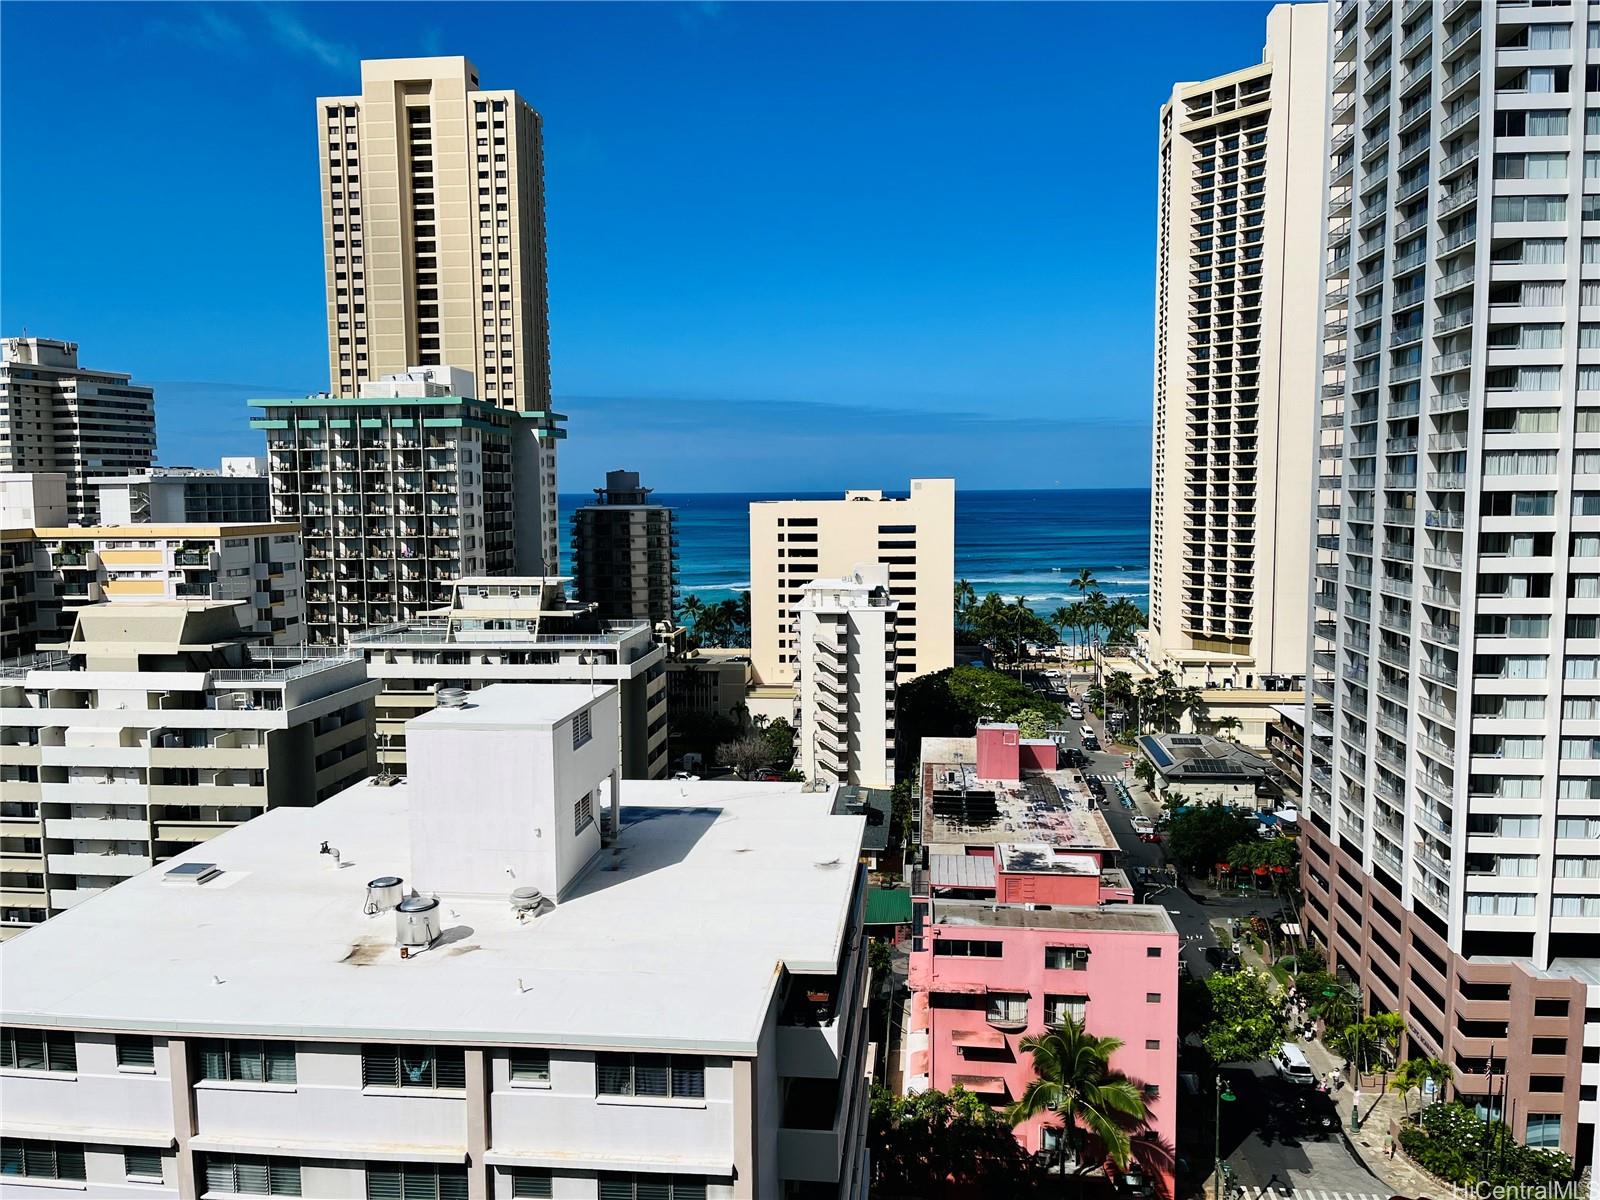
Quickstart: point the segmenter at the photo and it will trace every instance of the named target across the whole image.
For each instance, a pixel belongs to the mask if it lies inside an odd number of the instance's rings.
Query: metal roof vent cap
[[[544,898],[540,889],[529,886],[515,888],[510,894],[509,899],[511,908],[519,920],[538,915],[544,902]]]
[[[396,920],[396,943],[404,950],[421,950],[431,945],[440,936],[439,901],[431,897],[411,896],[400,901],[395,908]]]
[[[369,881],[367,888],[367,896],[363,911],[367,915],[375,915],[396,908],[404,897],[403,881],[400,877],[390,876],[382,876]]]
[[[439,707],[454,708],[460,708],[466,705],[468,694],[467,689],[457,688],[440,688],[436,694],[436,702]]]

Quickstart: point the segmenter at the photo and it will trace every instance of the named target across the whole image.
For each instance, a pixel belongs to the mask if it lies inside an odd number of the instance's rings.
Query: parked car
[[[1069,716],[1073,719],[1077,719],[1082,720],[1084,713],[1081,703],[1076,702],[1072,702],[1068,707]]]
[[[782,780],[782,775],[776,770],[769,768],[761,768],[756,771],[752,777],[754,781],[765,782],[777,782]]]
[[[685,771],[677,771],[672,777],[674,781],[687,782],[692,782],[699,781],[700,777],[696,774]]]
[[[1101,748],[1099,741],[1095,737],[1092,736],[1083,738],[1083,746],[1085,751],[1092,752],[1098,752]]]

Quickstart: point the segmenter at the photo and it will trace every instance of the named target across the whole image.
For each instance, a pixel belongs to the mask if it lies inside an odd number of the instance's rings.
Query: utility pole
[[[1214,1124],[1214,1179],[1213,1200],[1222,1200],[1222,1188],[1224,1167],[1220,1143],[1220,1127],[1222,1104],[1225,1100],[1231,1102],[1237,1097],[1228,1090],[1222,1076],[1219,1072],[1214,1079],[1216,1092]]]

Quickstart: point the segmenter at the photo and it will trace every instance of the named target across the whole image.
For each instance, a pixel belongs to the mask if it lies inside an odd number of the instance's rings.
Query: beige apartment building
[[[667,773],[668,723],[666,648],[656,642],[650,622],[637,619],[608,620],[591,606],[567,601],[564,578],[504,577],[463,578],[452,585],[448,607],[439,615],[351,633],[350,649],[365,656],[369,676],[383,683],[376,714],[379,766],[398,775],[407,772],[406,722],[437,706],[441,692],[474,692],[493,684],[586,685],[605,696],[595,703],[617,709],[621,776],[631,779],[664,778]]]
[[[555,573],[559,560],[556,484],[556,416],[551,412],[541,119],[515,91],[481,89],[476,68],[464,57],[364,60],[359,94],[318,100],[331,388],[337,396],[356,397],[362,384],[421,365],[470,370],[482,400],[527,416],[537,432],[538,486],[527,489],[538,503],[539,543],[546,572]]]
[[[838,500],[759,501],[750,507],[751,603],[753,669],[758,690],[793,690],[801,656],[798,621],[805,585],[818,578],[848,576],[858,564],[882,563],[888,570],[888,592],[897,604],[897,681],[901,682],[954,665],[954,579],[955,483],[953,479],[912,479],[907,497],[886,497],[881,490],[851,490]]]
[[[155,427],[153,389],[132,383],[129,374],[80,367],[77,343],[34,337],[0,338],[0,473],[61,473],[66,477],[68,522],[92,525],[98,518],[97,497],[91,482],[98,477],[121,475],[151,467],[155,454]]]
[[[1177,85],[1161,111],[1149,627],[1142,655],[1149,670],[1170,669],[1187,683],[1215,690],[1256,692],[1260,727],[1304,673],[1312,494],[1315,381],[1307,366],[1320,351],[1316,295],[1327,47],[1327,6],[1283,4],[1270,10],[1263,61],[1213,79]],[[1236,715],[1242,695],[1211,697]]]
[[[367,776],[371,762],[370,701],[378,689],[353,651],[309,657],[303,647],[275,647],[241,629],[235,601],[168,601],[92,605],[77,612],[72,632],[60,648],[0,663],[0,940],[10,936],[271,808],[315,803]]]

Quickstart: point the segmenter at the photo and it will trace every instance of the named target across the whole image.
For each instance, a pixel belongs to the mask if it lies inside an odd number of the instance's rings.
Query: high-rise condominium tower
[[[1581,7],[1429,0],[1372,4],[1346,0],[1333,13],[1319,496],[1313,602],[1314,665],[1308,726],[1304,919],[1338,965],[1358,978],[1370,1005],[1405,1017],[1407,1054],[1439,1055],[1455,1068],[1452,1093],[1493,1107],[1520,1141],[1592,1157],[1600,1067],[1585,1048],[1600,1044],[1600,264],[1600,126],[1600,32]]]
[[[845,783],[887,788],[894,785],[897,600],[889,593],[889,569],[881,564],[859,565],[846,577],[816,579],[804,585],[796,626],[796,644],[800,649],[797,680],[798,749],[796,765],[810,782]]]
[[[58,472],[66,475],[68,518],[73,523],[94,524],[98,517],[97,495],[90,480],[148,468],[154,460],[155,432],[153,389],[132,383],[128,374],[80,367],[77,343],[32,337],[0,338],[0,472]]]
[[[649,500],[651,489],[642,486],[638,471],[607,471],[605,487],[595,489],[596,502],[574,511],[572,542],[575,589],[579,600],[597,606],[598,615],[608,620],[644,620],[654,624],[674,621],[676,612],[677,555],[673,509]]]
[[[1150,649],[1152,660],[1193,684],[1262,689],[1266,678],[1303,673],[1309,525],[1314,380],[1305,365],[1317,351],[1316,295],[1327,41],[1325,6],[1284,4],[1270,10],[1262,62],[1204,82],[1179,84],[1161,112],[1151,547]]]
[[[473,372],[479,398],[524,415],[537,429],[540,545],[548,572],[558,570],[555,443],[561,435],[551,410],[541,125],[539,115],[514,92],[481,90],[476,68],[463,57],[363,61],[360,95],[319,99],[323,211],[331,383],[337,396],[356,396],[361,382],[402,373],[412,366],[452,366]]]

